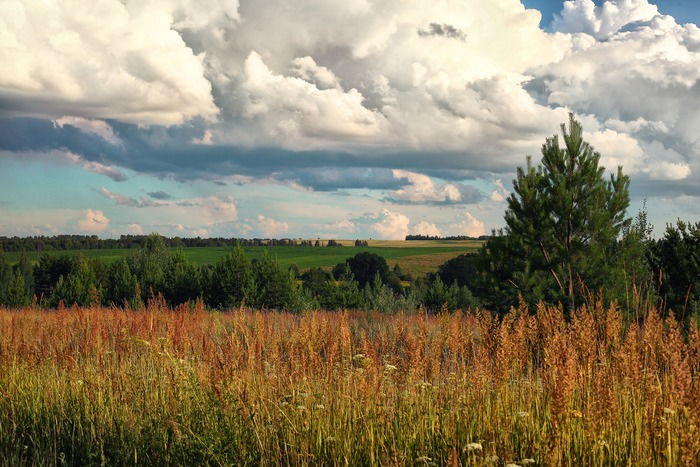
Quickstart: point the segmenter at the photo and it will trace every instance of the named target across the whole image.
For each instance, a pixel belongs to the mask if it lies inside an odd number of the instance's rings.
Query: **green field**
[[[340,247],[312,247],[290,246],[260,247],[244,247],[245,252],[252,258],[261,257],[266,249],[285,267],[295,264],[302,270],[314,267],[329,268],[362,251],[368,251],[384,257],[391,265],[398,264],[407,272],[414,274],[422,274],[436,270],[438,266],[447,260],[458,255],[478,248],[481,242],[467,241],[446,241],[386,242],[376,241],[365,247],[344,246]],[[186,258],[194,264],[214,264],[230,251],[230,248],[218,247],[192,247],[182,249]],[[110,263],[137,250],[134,249],[91,249],[89,250],[58,250],[45,252],[52,255],[72,255],[81,254],[89,258],[95,257]],[[22,253],[17,252],[7,252],[6,257],[10,263],[17,263]],[[32,261],[36,261],[41,252],[28,252],[27,254]]]

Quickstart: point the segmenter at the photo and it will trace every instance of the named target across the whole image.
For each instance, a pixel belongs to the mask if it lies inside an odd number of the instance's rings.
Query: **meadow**
[[[420,275],[436,270],[439,265],[456,256],[480,248],[482,241],[462,241],[433,240],[429,241],[370,241],[368,247],[354,247],[351,241],[340,241],[343,247],[276,246],[272,247],[254,246],[244,247],[245,253],[251,258],[260,258],[266,250],[277,259],[280,265],[286,268],[294,264],[302,270],[314,267],[329,268],[362,251],[368,251],[384,257],[391,266],[398,264],[406,271],[414,275]],[[231,248],[223,247],[189,247],[182,250],[188,262],[196,265],[213,264],[231,252]],[[88,258],[97,258],[107,263],[112,263],[136,250],[135,249],[124,249],[49,250],[45,253],[52,255],[82,255]],[[10,264],[17,263],[23,252],[6,252],[5,256]],[[25,254],[34,262],[43,252],[32,251]]]
[[[310,312],[299,315],[239,309],[227,312],[205,312],[201,306],[187,305],[174,310],[154,301],[142,311],[100,308],[0,310],[0,458],[5,465],[528,465],[696,465],[700,460],[700,333],[696,322],[686,328],[650,309],[642,321],[626,324],[617,308],[591,302],[566,320],[560,308],[541,305],[534,311],[522,306],[501,317],[478,311],[436,315],[363,312]]]

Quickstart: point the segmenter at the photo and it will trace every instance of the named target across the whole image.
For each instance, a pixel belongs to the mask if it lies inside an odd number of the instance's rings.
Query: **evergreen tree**
[[[182,249],[178,248],[175,252],[167,255],[164,266],[164,276],[163,293],[166,299],[169,303],[174,305],[183,303],[197,299],[203,295],[203,291],[201,286],[202,282],[199,268],[194,265],[187,262]]]
[[[136,276],[141,287],[143,301],[147,301],[151,297],[164,292],[166,279],[165,272],[169,256],[169,252],[164,240],[159,234],[151,234],[145,240],[141,248],[134,254],[128,258],[129,266],[132,273]]]
[[[99,289],[94,271],[84,257],[79,256],[74,259],[75,263],[67,277],[60,277],[54,289],[51,300],[52,306],[56,306],[62,301],[67,307],[76,304],[82,306],[87,306],[99,304],[101,294]]]
[[[298,299],[298,287],[294,278],[278,264],[277,260],[271,257],[266,249],[263,257],[257,260],[253,264],[253,273],[256,295],[255,305],[262,308],[279,309],[290,309],[291,305]]]
[[[26,307],[32,303],[32,296],[27,287],[25,280],[25,276],[20,268],[15,268],[10,281],[6,289],[6,294],[5,303],[8,307],[17,308]]]
[[[622,173],[621,167],[606,182],[603,167],[599,167],[600,155],[582,138],[582,126],[570,114],[569,129],[562,125],[564,147],[560,146],[559,137],[548,138],[542,148],[542,165],[533,168],[529,157],[525,169],[518,168],[513,193],[508,200],[508,209],[505,215],[507,235],[512,238],[513,247],[520,252],[524,261],[510,278],[519,292],[528,297],[541,294],[543,281],[547,284],[543,298],[553,301],[560,300],[573,307],[579,283],[593,290],[607,286],[611,267],[615,266],[610,256],[620,232],[630,221],[624,216],[629,203],[629,178]]]
[[[31,298],[34,294],[34,268],[31,263],[28,256],[23,252],[18,263],[15,267],[15,269],[19,270],[23,277],[24,283],[27,290],[27,293]]]
[[[7,294],[9,286],[13,278],[12,269],[10,265],[6,261],[4,254],[2,250],[0,250],[0,305],[7,305]]]
[[[255,292],[253,272],[251,264],[240,245],[236,245],[230,253],[215,265],[211,273],[209,299],[212,306],[224,309],[241,306],[239,305],[243,304],[253,305]]]
[[[111,265],[109,269],[108,278],[105,288],[103,300],[106,305],[122,305],[127,304],[133,308],[138,308],[142,305],[141,296],[141,290],[136,277],[132,274],[126,259],[122,258]]]
[[[676,225],[667,225],[663,238],[656,241],[653,247],[653,268],[655,272],[655,276],[660,278],[660,290],[663,303],[677,314],[678,318],[694,316],[700,319],[700,222],[694,223],[687,223],[679,220]]]

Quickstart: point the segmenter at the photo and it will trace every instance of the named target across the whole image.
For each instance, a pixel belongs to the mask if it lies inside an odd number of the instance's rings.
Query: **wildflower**
[[[298,405],[296,406],[297,410],[302,411],[304,411],[308,409],[303,405]]]
[[[387,373],[389,373],[397,370],[397,367],[393,365],[389,364],[385,364],[384,367],[384,371]]]
[[[313,407],[318,410],[322,410],[326,408],[325,407],[323,404],[317,404]]]
[[[517,417],[522,419],[527,418],[529,417],[529,413],[525,411],[521,411],[517,413]]]
[[[578,410],[571,410],[570,414],[575,418],[582,418],[583,416],[582,412]]]
[[[475,451],[480,451],[484,448],[482,448],[482,444],[477,442],[472,442],[474,443],[469,443],[465,446],[465,450],[470,452]]]

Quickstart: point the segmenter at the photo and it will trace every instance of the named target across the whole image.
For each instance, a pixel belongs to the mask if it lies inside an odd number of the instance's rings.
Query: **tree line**
[[[139,248],[145,245],[148,240],[148,235],[122,235],[118,238],[112,239],[102,239],[95,235],[57,235],[53,236],[10,237],[0,236],[0,251],[13,252],[89,249],[120,249]],[[162,237],[164,244],[170,248],[187,247],[231,247],[238,245],[245,247],[263,246],[267,247],[284,246],[315,247],[339,247],[343,245],[332,239],[328,240],[292,239],[233,238],[169,237]],[[367,246],[367,241],[355,241],[355,246]]]
[[[415,279],[404,273],[398,265],[391,269],[384,258],[374,253],[362,252],[336,265],[330,272],[315,267],[302,273],[294,266],[284,269],[267,250],[262,258],[249,259],[240,244],[233,247],[228,255],[215,264],[198,266],[188,262],[181,250],[168,247],[163,237],[153,234],[134,252],[110,265],[96,258],[88,259],[81,255],[41,255],[36,265],[32,265],[24,255],[15,266],[10,266],[0,253],[0,306],[21,307],[34,304],[51,308],[76,305],[83,306],[98,305],[140,308],[150,299],[161,298],[171,305],[200,301],[208,307],[222,310],[244,306],[265,309],[275,309],[295,312],[316,309],[372,309],[385,311],[414,310],[422,305],[427,310],[466,308],[478,305],[467,288],[458,284],[444,285],[439,276]]]
[[[476,241],[477,240],[487,240],[492,236],[488,235],[483,235],[476,237],[463,235],[449,236],[443,236],[435,235],[435,236],[416,234],[410,234],[405,236],[405,241],[428,240],[457,240],[461,241],[470,240]]]

